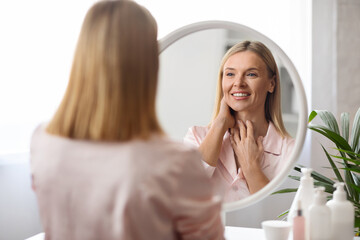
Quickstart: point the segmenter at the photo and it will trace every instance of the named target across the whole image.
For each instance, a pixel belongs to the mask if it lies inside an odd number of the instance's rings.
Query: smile
[[[232,95],[236,97],[246,97],[251,95],[248,93],[233,93]]]

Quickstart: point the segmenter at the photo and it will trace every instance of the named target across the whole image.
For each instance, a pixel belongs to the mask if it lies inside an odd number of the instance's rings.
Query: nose
[[[245,78],[244,76],[240,76],[234,80],[234,84],[233,85],[237,87],[242,87],[246,86]]]

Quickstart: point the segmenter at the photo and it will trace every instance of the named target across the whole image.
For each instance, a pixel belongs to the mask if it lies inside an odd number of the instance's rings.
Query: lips
[[[235,91],[237,92],[232,92],[231,94],[234,98],[238,100],[247,99],[251,94],[249,92],[243,91]]]
[[[233,95],[235,97],[247,97],[251,95],[248,93],[233,93],[230,95]]]

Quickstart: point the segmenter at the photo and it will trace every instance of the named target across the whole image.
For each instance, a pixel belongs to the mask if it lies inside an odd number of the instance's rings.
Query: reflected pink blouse
[[[156,239],[160,240],[179,239],[223,239],[224,229],[220,216],[221,203],[219,197],[213,197],[213,189],[201,163],[200,155],[197,151],[182,144],[171,141],[163,137],[154,136],[148,141],[136,140],[119,143],[83,141],[63,138],[47,134],[43,127],[39,127],[33,135],[31,146],[31,166],[33,177],[33,185],[37,196],[41,219],[47,239],[80,239],[93,240],[104,239],[108,240],[121,239]]]
[[[250,195],[245,178],[240,168],[237,170],[234,153],[230,140],[230,135],[227,131],[224,136],[218,162],[216,167],[210,166],[203,160],[203,164],[208,175],[214,182],[217,193],[224,196],[224,201],[227,202],[239,200]],[[283,138],[277,131],[274,125],[270,122],[266,135],[263,140],[264,150],[264,156],[261,163],[262,169],[264,173],[269,180],[273,179],[281,170],[286,164],[287,160],[291,153],[294,143],[294,139],[290,137]],[[189,129],[184,139],[185,143],[198,147],[204,139],[209,129],[208,127],[194,126]]]

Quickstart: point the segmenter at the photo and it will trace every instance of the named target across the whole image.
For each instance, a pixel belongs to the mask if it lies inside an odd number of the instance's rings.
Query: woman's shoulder
[[[190,127],[188,131],[190,131],[198,135],[206,135],[209,130],[209,127],[207,126],[193,126],[191,127]]]
[[[36,145],[40,143],[42,140],[40,139],[44,138],[42,137],[47,135],[46,130],[47,123],[44,123],[46,122],[38,124],[34,129],[31,138],[30,146],[31,148]]]
[[[168,156],[170,158],[179,158],[179,157],[183,159],[190,158],[200,158],[199,152],[198,152],[196,148],[191,145],[185,144],[182,142],[173,140],[167,137],[157,137],[152,139],[148,142],[143,142],[141,143],[147,145],[148,150],[151,151]]]
[[[198,146],[203,140],[207,134],[209,130],[209,127],[207,126],[193,126],[189,128],[185,136],[184,137],[184,143],[188,144],[189,145]]]

